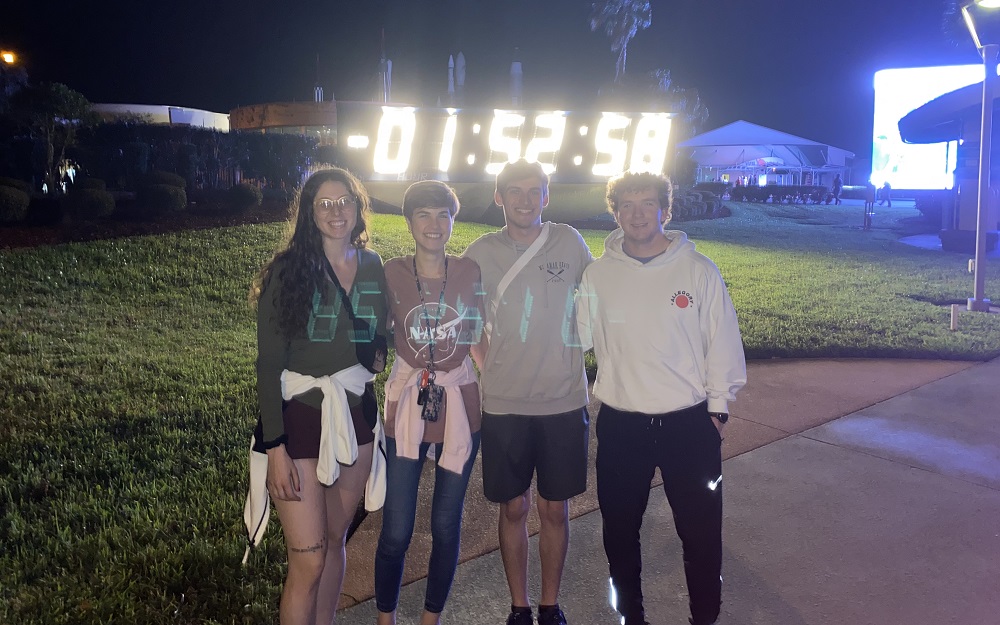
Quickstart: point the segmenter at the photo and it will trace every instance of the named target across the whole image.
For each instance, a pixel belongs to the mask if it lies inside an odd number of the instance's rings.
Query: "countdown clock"
[[[599,182],[625,171],[662,173],[666,162],[672,117],[664,113],[592,112],[433,108],[370,105],[353,107],[338,106],[337,133],[345,165],[369,180],[399,181],[434,179],[456,182],[475,182],[492,179],[506,163],[522,158],[539,162],[554,182]]]

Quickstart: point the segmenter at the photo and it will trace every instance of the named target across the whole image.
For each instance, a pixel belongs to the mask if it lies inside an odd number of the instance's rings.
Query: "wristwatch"
[[[717,420],[722,424],[726,424],[729,418],[729,413],[725,412],[708,412],[709,416]]]

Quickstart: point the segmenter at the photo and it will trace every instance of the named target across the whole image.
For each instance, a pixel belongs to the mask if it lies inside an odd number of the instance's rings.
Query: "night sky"
[[[462,51],[468,62],[467,104],[503,107],[508,105],[509,66],[517,47],[524,70],[525,103],[528,108],[590,109],[599,90],[613,79],[615,59],[606,36],[589,31],[589,0],[424,0],[286,1],[181,0],[158,2],[84,2],[11,0],[0,13],[0,48],[17,50],[32,80],[65,82],[94,102],[177,105],[226,112],[235,106],[275,101],[310,100],[317,75],[327,94],[342,100],[371,100],[383,27],[388,55],[393,61],[393,101],[432,106],[447,89],[447,54]],[[764,0],[652,0],[653,23],[629,45],[628,74],[640,74],[656,68],[671,69],[675,84],[698,89],[711,114],[704,131],[741,119],[851,150],[863,159],[871,154],[872,73],[883,68],[974,63],[979,59],[964,29],[944,27],[946,0]]]

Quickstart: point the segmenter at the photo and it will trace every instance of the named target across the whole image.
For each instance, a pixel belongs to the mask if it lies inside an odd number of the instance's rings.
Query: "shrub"
[[[255,186],[245,183],[240,183],[230,188],[228,195],[228,205],[231,211],[235,213],[244,213],[253,208],[261,206],[263,199],[263,195],[260,189]]]
[[[25,192],[19,189],[8,186],[0,186],[0,222],[20,222],[25,219],[30,201],[30,196]]]
[[[228,210],[228,206],[230,198],[229,189],[217,188],[202,188],[187,193],[187,198],[189,203],[188,210],[206,214],[212,214]]]
[[[97,219],[107,217],[113,214],[115,210],[115,201],[112,195],[106,190],[94,188],[76,188],[62,199],[64,212],[76,218],[83,219]]]
[[[295,189],[276,188],[269,187],[262,190],[263,199],[287,205],[295,198],[296,194]]]
[[[73,185],[73,190],[92,190],[105,191],[107,190],[107,186],[104,180],[98,178],[87,177],[83,178],[77,178]]]
[[[30,195],[31,189],[29,184],[21,180],[8,177],[0,177],[0,187],[4,187],[13,188],[22,191],[22,192]]]
[[[694,185],[693,190],[698,191],[707,191],[712,193],[715,195],[720,195],[724,193],[726,189],[731,187],[731,183],[721,182],[701,182]]]
[[[27,210],[26,223],[30,225],[39,226],[54,226],[60,224],[63,219],[63,207],[60,196],[37,194],[31,196],[29,205]]]
[[[153,170],[145,177],[145,186],[158,185],[169,185],[184,190],[187,185],[186,181],[183,177],[173,173],[159,170]]]
[[[164,184],[147,184],[139,189],[137,196],[137,201],[139,209],[144,216],[155,217],[165,213],[182,211],[188,205],[185,190],[174,185]]]

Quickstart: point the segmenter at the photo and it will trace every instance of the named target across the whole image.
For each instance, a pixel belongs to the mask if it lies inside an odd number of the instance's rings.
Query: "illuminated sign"
[[[539,162],[554,182],[583,182],[600,181],[624,171],[663,173],[665,167],[671,128],[671,115],[663,113],[529,111],[373,106],[362,103],[338,103],[338,135],[347,138],[340,151],[345,165],[368,180],[404,180],[437,179],[455,182],[475,182],[495,177],[505,164],[522,158]]]
[[[981,81],[984,75],[983,64],[973,65],[894,69],[878,71],[874,77],[875,98],[874,105],[872,165],[871,181],[879,188],[887,180],[894,189],[952,189],[956,158],[956,142],[929,144],[904,144],[900,136],[898,122],[902,117],[926,103],[948,92]]]

